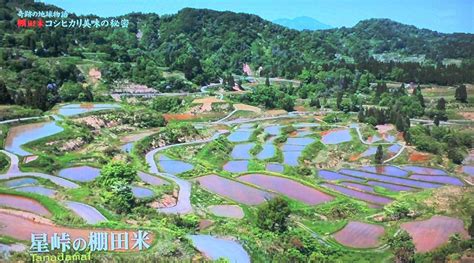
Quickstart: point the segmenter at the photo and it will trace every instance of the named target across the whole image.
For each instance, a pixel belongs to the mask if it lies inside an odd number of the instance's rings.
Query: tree
[[[446,109],[446,100],[444,98],[440,98],[437,103],[436,109],[439,111],[445,111]]]
[[[257,225],[261,228],[269,231],[278,232],[284,232],[287,228],[287,224],[290,213],[290,209],[287,201],[280,197],[275,197],[260,207],[259,208],[257,214]]]
[[[365,118],[364,109],[361,107],[358,113],[358,121],[362,123],[363,121],[364,123]]]
[[[341,110],[341,105],[343,97],[343,92],[339,92],[337,93],[336,102],[336,108],[340,110]]]
[[[433,122],[435,126],[439,127],[440,121],[439,116],[437,115],[435,115]]]
[[[382,145],[378,145],[377,150],[375,156],[375,162],[378,164],[382,164],[383,162],[383,149]]]
[[[69,102],[69,101],[73,101],[78,99],[80,94],[84,91],[81,85],[77,83],[69,82],[65,82],[61,87],[59,90],[59,95],[62,101]]]
[[[115,182],[119,181],[123,181],[127,184],[131,184],[136,178],[137,172],[132,166],[121,161],[111,161],[105,166],[101,169],[100,175],[97,181],[99,184],[107,189],[112,186]]]
[[[456,88],[455,97],[456,100],[461,102],[463,103],[467,103],[467,98],[468,98],[466,86],[462,84],[463,85],[460,85]]]
[[[8,104],[13,102],[13,101],[9,92],[5,84],[1,79],[0,81],[0,104]]]
[[[176,111],[178,110],[182,102],[182,99],[177,97],[159,96],[153,99],[152,103],[151,108],[158,112],[165,113]]]
[[[126,182],[122,180],[119,180],[112,183],[109,187],[109,191],[102,193],[105,203],[117,213],[122,214],[130,212],[133,207],[134,207],[135,201],[130,185]]]
[[[388,243],[395,255],[395,262],[400,263],[407,263],[414,262],[415,248],[412,237],[405,231],[403,230],[396,235],[389,238]]]
[[[321,108],[321,104],[319,98],[317,97],[312,97],[310,100],[310,106],[312,107],[316,107],[314,108],[319,109]]]
[[[473,237],[474,239],[474,214],[472,214],[471,217],[471,222],[468,229],[468,232],[472,239]]]
[[[268,75],[267,74],[265,81],[265,86],[269,87],[270,85],[270,80]]]

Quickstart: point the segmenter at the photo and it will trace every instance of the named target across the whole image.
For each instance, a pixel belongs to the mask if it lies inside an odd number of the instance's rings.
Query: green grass
[[[334,233],[342,229],[348,222],[347,220],[332,220],[324,221],[308,220],[304,220],[302,223],[312,230],[322,235],[326,235]]]
[[[0,174],[6,173],[10,165],[10,159],[4,154],[0,152]]]

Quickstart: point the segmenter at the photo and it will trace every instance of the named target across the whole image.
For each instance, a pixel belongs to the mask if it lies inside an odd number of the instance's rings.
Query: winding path
[[[176,183],[179,187],[178,200],[176,205],[172,207],[162,208],[158,209],[159,212],[170,214],[186,214],[192,212],[192,207],[190,198],[191,196],[191,190],[192,186],[190,182],[171,174],[160,172],[157,165],[154,157],[157,153],[173,147],[184,146],[190,145],[207,143],[212,141],[216,139],[221,135],[226,133],[229,131],[220,131],[215,134],[210,138],[202,140],[198,140],[184,143],[170,145],[158,148],[151,151],[147,153],[145,157],[147,163],[150,167],[150,172],[158,175],[168,179]]]

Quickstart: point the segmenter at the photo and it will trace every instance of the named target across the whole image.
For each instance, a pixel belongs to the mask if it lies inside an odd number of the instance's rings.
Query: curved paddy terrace
[[[16,195],[4,194],[0,194],[0,206],[29,212],[44,216],[50,217],[51,213],[40,203],[34,199]]]
[[[417,252],[428,252],[446,243],[452,235],[458,233],[464,239],[470,238],[465,228],[462,220],[445,216],[434,216],[427,220],[414,221],[401,224],[401,228],[407,231],[413,239]]]
[[[364,248],[364,249],[376,247],[380,245],[380,238],[384,235],[385,231],[383,226],[365,223],[354,221],[350,221],[344,228],[333,235],[336,241],[346,246],[354,248]]]
[[[10,152],[16,154],[20,156],[27,156],[32,154],[21,147],[30,142],[49,136],[62,132],[64,129],[56,124],[55,122],[43,122],[41,123],[34,123],[11,127],[9,130],[7,137],[5,141],[5,149]]]
[[[315,205],[333,200],[333,197],[312,187],[310,187],[298,182],[287,178],[262,174],[247,174],[237,178],[238,180],[255,185],[262,189],[268,190],[284,195],[302,202],[308,205]]]
[[[100,174],[100,169],[88,166],[77,166],[79,167],[74,167],[63,169],[59,172],[58,176],[71,180],[81,182],[90,182],[96,179]]]

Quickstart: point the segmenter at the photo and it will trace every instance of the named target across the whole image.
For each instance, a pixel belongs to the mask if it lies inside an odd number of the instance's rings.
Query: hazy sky
[[[361,20],[371,18],[389,18],[402,23],[414,25],[421,28],[426,28],[446,33],[457,32],[463,32],[474,33],[474,0],[127,0],[81,0],[77,1],[67,0],[42,0],[41,2],[51,3],[78,14],[96,14],[102,16],[112,16],[125,14],[131,12],[153,12],[159,14],[172,14],[185,7],[206,8],[217,10],[226,10],[256,14],[268,20],[274,20],[280,18],[293,18],[301,16],[308,16],[316,19],[323,23],[336,27],[346,26],[351,27]]]

